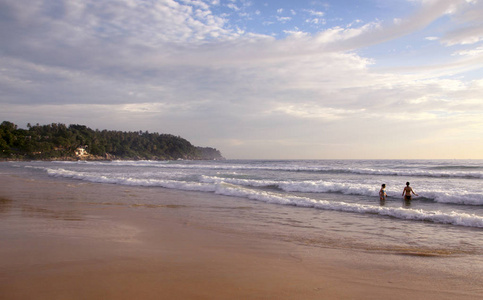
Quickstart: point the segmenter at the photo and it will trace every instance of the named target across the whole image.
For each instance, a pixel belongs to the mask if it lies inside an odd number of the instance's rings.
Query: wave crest
[[[49,176],[71,178],[93,182],[141,186],[155,186],[173,189],[216,193],[222,195],[240,197],[263,202],[276,204],[336,211],[366,214],[374,214],[406,220],[428,221],[438,223],[472,227],[483,227],[483,217],[472,214],[452,212],[448,213],[437,211],[428,211],[404,208],[384,207],[373,205],[351,203],[312,199],[307,197],[301,197],[247,188],[243,186],[255,186],[264,187],[276,184],[276,181],[262,181],[243,179],[232,179],[230,184],[224,179],[204,176],[202,182],[191,182],[161,179],[137,179],[123,176],[111,177],[61,169],[47,169]],[[293,182],[277,183],[277,187],[283,190],[315,190],[329,192],[357,193],[369,193],[373,196],[373,192],[362,186],[356,186],[348,187],[342,184],[336,184],[316,185],[315,182],[299,184]]]

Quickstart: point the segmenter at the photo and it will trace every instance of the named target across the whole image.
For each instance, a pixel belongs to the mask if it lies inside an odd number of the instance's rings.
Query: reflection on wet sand
[[[181,208],[188,207],[185,205],[181,205],[169,204],[165,205],[157,204],[133,204],[129,206],[132,207],[138,207],[155,208]]]
[[[10,209],[12,205],[12,201],[11,200],[6,198],[0,197],[0,213],[7,213]]]
[[[59,211],[51,210],[46,208],[42,208],[29,205],[22,205],[21,208],[22,215],[26,217],[33,217],[51,219],[57,220],[72,221],[83,221],[84,219],[80,213],[73,211]]]
[[[272,206],[246,201],[239,201],[219,195],[149,188],[133,188],[129,193],[115,185],[99,184],[66,185],[64,181],[54,182],[48,179],[34,183],[1,175],[0,195],[0,212],[10,212],[0,216],[0,279],[0,299],[158,299],[160,294],[165,298],[192,299],[196,298],[233,299],[271,298],[276,299],[358,299],[365,290],[367,299],[480,299],[482,294],[478,284],[471,281],[482,268],[475,265],[462,265],[460,258],[466,263],[465,255],[478,256],[480,247],[474,245],[475,253],[466,253],[459,249],[461,245],[440,247],[422,247],[414,244],[370,242],[352,234],[343,234],[352,223],[351,214],[343,214],[344,221],[335,222],[330,212],[322,211],[305,217],[303,209],[293,210],[289,207]],[[385,225],[377,228],[376,238],[396,230]],[[322,230],[317,230],[319,224],[325,224]],[[395,288],[394,281],[402,288]]]

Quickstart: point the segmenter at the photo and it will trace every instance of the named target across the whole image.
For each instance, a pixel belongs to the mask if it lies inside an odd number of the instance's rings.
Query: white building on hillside
[[[88,154],[87,149],[86,151],[87,146],[81,146],[77,148],[76,147],[75,154],[76,156],[81,158],[82,157],[87,156]]]

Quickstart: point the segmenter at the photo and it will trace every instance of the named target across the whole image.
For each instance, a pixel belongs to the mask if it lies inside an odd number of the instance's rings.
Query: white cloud
[[[465,45],[474,44],[483,41],[483,22],[481,25],[463,28],[458,30],[455,30],[445,35],[442,39],[443,43],[449,46],[458,45],[458,44]]]
[[[290,17],[282,17],[276,16],[277,20],[280,22],[284,23],[289,21],[293,19]]]
[[[315,18],[311,18],[313,19],[306,19],[305,23],[306,21],[306,23],[317,24],[326,24],[326,21],[323,19]]]
[[[463,50],[455,52],[453,55],[465,56],[474,57],[481,55],[483,55],[483,46],[481,46],[474,49],[467,50]]]
[[[331,121],[345,119],[351,116],[358,115],[364,115],[366,109],[350,110],[338,108],[335,108],[320,106],[316,104],[292,104],[290,105],[282,105],[278,107],[272,108],[274,109],[270,112],[275,114],[280,113],[290,116],[293,116],[297,118],[320,119],[318,120]]]
[[[319,33],[317,40],[326,44],[325,48],[334,51],[341,51],[355,49],[372,45],[392,40],[408,34],[425,27],[442,16],[446,15],[452,10],[466,1],[462,0],[448,0],[434,1],[422,1],[421,8],[412,15],[404,19],[400,19],[396,22],[391,24],[385,24],[380,21],[369,22],[357,28],[353,27],[354,23],[350,24],[345,30],[339,27],[334,27]]]
[[[452,29],[443,36],[441,40],[446,45],[451,46],[460,44],[464,45],[473,44],[483,40],[483,1],[467,1],[459,5],[452,14],[452,21],[457,24],[456,29]]]
[[[319,17],[323,17],[325,14],[324,12],[312,10],[304,10],[304,11],[309,13],[311,15]]]
[[[190,5],[201,8],[201,9],[208,10],[210,8],[209,5],[204,2],[200,0],[180,0],[183,4]]]
[[[237,5],[233,3],[229,3],[228,5],[227,3],[227,7],[233,10],[237,11],[241,10],[240,9]]]
[[[461,18],[462,26],[479,19],[468,11],[461,13],[464,1],[423,1],[420,11],[391,25],[383,22],[355,23],[348,27],[335,26],[312,35],[299,29],[283,30],[288,36],[282,39],[250,31],[246,27],[230,22],[227,15],[215,15],[207,3],[221,5],[218,1],[187,0],[178,2],[169,0],[155,2],[127,1],[65,1],[62,9],[32,1],[25,8],[16,1],[0,0],[9,10],[9,18],[0,18],[0,85],[2,109],[0,118],[45,123],[57,122],[82,123],[93,127],[114,129],[162,131],[182,135],[197,144],[206,144],[211,139],[230,157],[243,157],[240,144],[252,149],[259,147],[273,150],[281,144],[299,145],[315,144],[330,147],[354,141],[379,143],[370,133],[381,129],[404,138],[412,139],[411,134],[403,131],[404,125],[422,140],[433,134],[441,136],[452,127],[459,128],[471,124],[471,132],[481,129],[483,85],[480,80],[466,81],[453,75],[483,66],[482,48],[455,49],[455,60],[443,64],[417,65],[413,68],[373,68],[375,60],[357,53],[359,49],[406,35],[423,28],[451,10],[453,18]],[[454,35],[446,34],[444,42],[462,40],[473,35],[452,31]],[[322,22],[323,12],[308,11],[317,22]],[[234,10],[240,9],[233,0],[227,4]],[[289,17],[278,16],[281,23],[293,20]]]
[[[283,32],[293,38],[298,39],[305,38],[310,36],[309,33],[308,33],[298,30],[288,31],[290,30],[284,30]]]

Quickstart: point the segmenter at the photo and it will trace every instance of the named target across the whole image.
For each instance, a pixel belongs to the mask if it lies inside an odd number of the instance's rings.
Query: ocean
[[[204,199],[211,194],[228,196],[210,212],[212,217],[220,222],[236,222],[226,220],[219,207],[238,207],[238,217],[243,220],[243,230],[257,232],[262,226],[277,224],[279,239],[314,245],[314,247],[355,248],[369,251],[396,252],[430,256],[449,255],[470,255],[474,258],[466,263],[482,263],[483,245],[483,160],[248,160],[192,161],[173,161],[81,161],[73,162],[57,161],[5,162],[0,164],[0,173],[24,176],[47,176],[56,180],[77,181],[143,187],[151,189],[174,189],[202,193]],[[407,181],[418,195],[409,202],[403,200],[401,195]],[[387,200],[381,204],[378,194],[382,184],[386,184]]]

